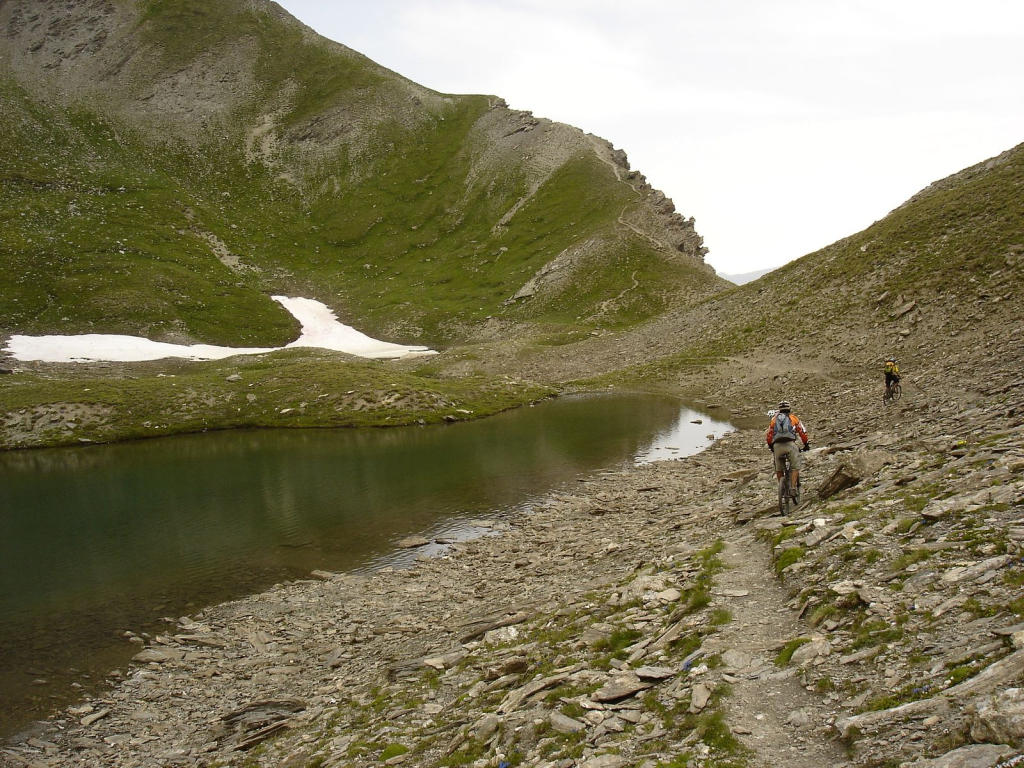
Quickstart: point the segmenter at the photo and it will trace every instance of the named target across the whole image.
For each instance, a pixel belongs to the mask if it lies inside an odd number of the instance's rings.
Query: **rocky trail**
[[[815,450],[806,455],[804,504],[784,519],[773,511],[774,477],[758,430],[729,433],[696,457],[584,476],[513,521],[490,523],[492,534],[416,561],[413,568],[361,574],[314,574],[311,580],[282,584],[262,594],[168,621],[166,632],[148,638],[124,680],[104,695],[70,708],[2,748],[0,762],[19,767],[320,766],[339,768],[373,765],[578,768],[795,766],[944,768],[1010,766],[1024,750],[1024,434],[1024,383],[1008,371],[987,374],[983,396],[909,396],[871,421],[850,421],[845,414],[878,398],[869,386],[837,399],[829,382],[803,391],[796,407],[811,427]]]
[[[713,605],[731,613],[731,620],[717,636],[716,642],[723,650],[728,665],[736,669],[729,679],[731,690],[727,706],[727,719],[738,738],[752,752],[751,766],[787,765],[791,768],[817,768],[843,762],[843,753],[833,733],[819,725],[828,719],[819,697],[807,692],[794,674],[794,668],[780,670],[773,662],[788,640],[803,633],[804,627],[787,602],[787,594],[774,575],[770,556],[765,546],[746,530],[727,534],[723,557],[726,567],[718,579]]]

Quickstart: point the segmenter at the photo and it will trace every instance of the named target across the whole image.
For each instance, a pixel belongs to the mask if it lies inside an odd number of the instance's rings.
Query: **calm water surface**
[[[693,453],[730,428],[664,399],[633,396],[568,397],[475,422],[428,428],[223,432],[96,447],[0,453],[0,734],[9,734],[50,709],[100,685],[139,648],[123,639],[124,630],[143,631],[162,619],[195,612],[203,606],[256,591],[283,579],[304,577],[313,569],[343,570],[399,563],[413,554],[394,552],[397,540],[414,533],[460,539],[485,532],[473,518],[499,519],[524,510],[540,495],[589,471]]]

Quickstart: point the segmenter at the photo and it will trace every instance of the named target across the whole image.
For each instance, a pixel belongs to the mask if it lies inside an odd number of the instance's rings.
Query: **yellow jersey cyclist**
[[[898,361],[895,357],[891,356],[886,359],[884,367],[886,397],[891,396],[892,388],[894,384],[899,383],[901,378],[898,365]]]

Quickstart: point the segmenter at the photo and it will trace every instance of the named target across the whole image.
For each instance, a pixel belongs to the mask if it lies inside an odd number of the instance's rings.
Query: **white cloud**
[[[742,272],[785,262],[863,228],[927,184],[1024,140],[1024,4],[1014,0],[851,0],[840,4],[809,0],[631,0],[378,0],[377,4],[284,0],[281,4],[318,30],[435,91],[499,94],[513,106],[599,134],[627,151],[633,165],[674,199],[681,213],[694,216],[711,252],[710,261],[725,272]]]

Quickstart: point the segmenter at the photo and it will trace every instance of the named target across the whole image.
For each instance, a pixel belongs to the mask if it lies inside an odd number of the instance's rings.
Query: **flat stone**
[[[397,547],[405,549],[410,549],[422,547],[431,544],[430,540],[420,536],[412,536],[404,538],[397,543]]]
[[[614,677],[591,696],[592,700],[599,702],[612,702],[632,696],[651,687],[650,683],[643,682],[636,674],[619,675]]]
[[[736,598],[749,596],[750,591],[746,589],[721,589],[719,590],[713,590],[713,594],[717,596],[730,597]]]
[[[629,764],[626,759],[618,755],[602,755],[587,760],[579,764],[579,768],[624,768]]]
[[[1024,622],[1019,623],[1011,626],[1000,628],[993,630],[994,634],[1004,636],[1012,636],[1020,632],[1024,631]]]
[[[829,589],[838,595],[843,596],[856,592],[859,588],[863,587],[863,582],[850,580],[844,580],[829,584]]]
[[[553,729],[559,733],[568,734],[580,732],[586,729],[586,724],[573,718],[567,716],[557,711],[553,711],[549,716],[549,721]]]
[[[165,663],[171,661],[179,661],[183,659],[185,655],[184,651],[172,649],[154,648],[147,648],[134,656],[133,660],[139,663]]]
[[[91,725],[110,714],[110,708],[105,708],[101,710],[85,716],[80,721],[82,725],[87,727]]]
[[[721,659],[726,668],[737,670],[742,670],[748,668],[752,662],[752,658],[750,654],[736,649],[729,649],[723,653]]]
[[[673,677],[676,673],[673,669],[665,667],[647,666],[642,666],[635,671],[637,676],[643,680],[664,680]]]
[[[463,649],[446,654],[424,658],[422,663],[426,666],[442,671],[456,665],[468,655]]]

